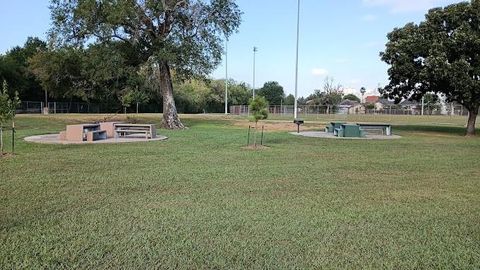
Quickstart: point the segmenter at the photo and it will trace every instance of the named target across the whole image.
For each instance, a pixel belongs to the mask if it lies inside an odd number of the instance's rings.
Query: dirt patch
[[[242,149],[249,150],[266,150],[271,148],[268,147],[263,145],[259,145],[255,146],[252,145],[248,146],[242,147]]]
[[[9,153],[2,153],[4,154],[0,154],[0,158],[11,158],[15,157],[15,154]]]
[[[264,125],[264,132],[281,131],[297,131],[297,125],[291,122],[281,121],[269,121],[267,122],[259,122],[257,127],[260,131]],[[306,124],[300,126],[300,130],[321,130],[325,128],[324,125],[312,123],[313,124]],[[255,123],[247,121],[234,121],[233,125],[239,127],[248,129],[248,126],[254,127]]]

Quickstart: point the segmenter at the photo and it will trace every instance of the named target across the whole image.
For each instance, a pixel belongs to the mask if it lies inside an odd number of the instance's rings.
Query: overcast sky
[[[429,8],[460,2],[451,0],[301,0],[301,21],[299,65],[299,95],[305,96],[322,87],[325,76],[331,76],[349,92],[357,93],[363,85],[372,92],[379,84],[385,84],[388,79],[386,65],[380,61],[379,52],[383,50],[386,40],[386,34],[396,27],[400,27],[409,22],[420,22]],[[294,93],[295,65],[295,49],[297,0],[238,0],[237,2],[244,13],[243,21],[238,33],[231,37],[229,43],[229,77],[252,84],[253,78],[253,45],[258,47],[256,66],[256,86],[260,87],[265,81],[278,81],[288,93]],[[45,39],[50,23],[50,17],[47,0],[0,0],[0,37],[0,54],[15,46],[23,44],[28,36],[36,36]],[[225,68],[223,64],[212,74],[212,78],[225,78]]]

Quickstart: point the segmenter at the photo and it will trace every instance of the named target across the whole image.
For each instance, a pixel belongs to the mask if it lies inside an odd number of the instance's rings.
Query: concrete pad
[[[27,137],[24,140],[28,142],[38,143],[45,144],[60,144],[65,145],[74,144],[78,145],[79,144],[109,144],[126,143],[141,142],[162,141],[168,139],[168,137],[157,135],[157,137],[152,139],[147,139],[143,136],[139,137],[134,135],[118,138],[109,138],[105,140],[89,141],[67,141],[61,140],[59,134],[48,134],[44,135],[40,135]]]
[[[394,135],[389,136],[383,135],[371,134],[367,134],[366,137],[361,138],[349,137],[338,137],[333,135],[333,133],[329,133],[317,131],[306,131],[298,133],[296,132],[291,132],[292,135],[308,137],[317,138],[348,140],[385,140],[400,139],[401,137],[402,136]]]

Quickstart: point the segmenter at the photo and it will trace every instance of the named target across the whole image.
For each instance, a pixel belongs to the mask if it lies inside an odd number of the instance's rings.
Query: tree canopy
[[[29,37],[23,46],[17,46],[6,52],[5,55],[0,55],[0,81],[4,80],[10,85],[9,90],[12,93],[17,91],[21,99],[39,100],[42,98],[43,94],[42,88],[34,75],[30,70],[28,60],[37,53],[37,52],[46,48],[46,43],[37,38]]]
[[[51,0],[51,7],[53,26],[50,33],[50,37],[57,46],[69,45],[80,46],[87,44],[103,44],[114,41],[122,43],[135,61],[131,63],[134,67],[148,71],[150,76],[158,81],[157,91],[163,98],[163,125],[168,128],[183,128],[183,124],[179,120],[174,99],[171,71],[175,71],[176,77],[188,79],[195,77],[206,77],[220,62],[223,50],[222,39],[227,37],[238,29],[240,22],[241,13],[234,0],[213,0],[209,1],[193,0],[169,0],[165,1],[143,0],[130,1],[60,0]]]
[[[268,106],[269,106],[268,102],[264,97],[260,96],[256,96],[255,98],[251,99],[249,106],[249,109],[253,119],[256,123],[260,120],[264,120],[268,118]]]
[[[475,135],[475,124],[480,104],[480,0],[450,5],[444,8],[436,8],[429,11],[424,21],[419,24],[410,23],[401,28],[397,28],[388,34],[388,41],[385,51],[381,53],[381,59],[390,65],[389,72],[390,82],[382,91],[386,97],[394,99],[399,102],[405,99],[420,100],[422,96],[430,92],[443,95],[450,102],[456,102],[464,106],[470,112],[467,127],[467,135]]]
[[[265,97],[269,104],[274,105],[280,105],[285,96],[284,90],[283,88],[278,82],[274,81],[270,81],[265,83],[262,88],[259,89],[257,93],[259,95]]]
[[[343,87],[339,84],[335,84],[333,78],[327,77],[324,82],[323,89],[321,90],[318,89],[314,91],[314,93],[307,98],[310,102],[316,105],[326,106],[326,113],[329,114],[332,108],[334,108],[342,101],[343,93]]]
[[[360,98],[357,96],[353,94],[348,94],[344,96],[343,95],[343,100],[346,100],[355,101],[359,103],[361,102]]]

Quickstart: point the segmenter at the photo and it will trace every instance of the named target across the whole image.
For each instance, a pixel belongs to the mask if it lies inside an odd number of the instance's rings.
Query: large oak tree
[[[136,52],[142,70],[151,70],[151,76],[158,80],[158,93],[163,97],[163,126],[172,129],[184,128],[177,114],[173,93],[172,78],[172,69],[179,78],[203,77],[209,74],[220,62],[223,49],[221,39],[226,38],[238,29],[241,18],[241,13],[234,0],[102,0],[51,0],[51,9],[53,25],[50,36],[57,46],[68,45],[82,46],[86,44],[116,41],[123,42]]]
[[[436,8],[429,11],[425,20],[419,24],[410,23],[403,27],[395,29],[389,34],[385,52],[381,53],[381,59],[390,65],[389,72],[390,82],[383,90],[385,95],[398,101],[405,99],[419,100],[424,95],[431,92],[444,95],[451,102],[456,102],[464,106],[469,112],[467,128],[467,136],[475,135],[475,124],[480,104],[480,0],[473,0],[469,2],[465,2],[448,6],[444,8]]]

